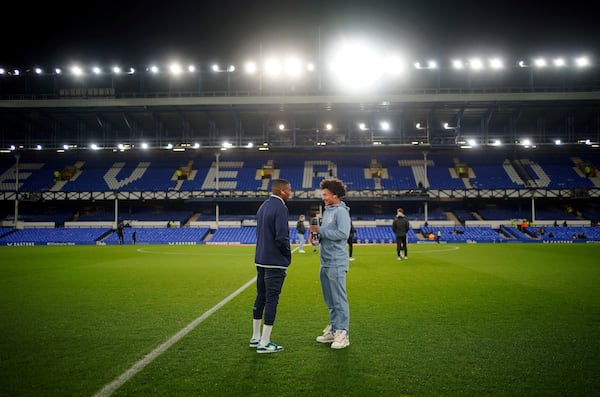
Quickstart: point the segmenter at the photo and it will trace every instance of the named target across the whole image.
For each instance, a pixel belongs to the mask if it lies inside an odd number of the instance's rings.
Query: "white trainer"
[[[346,330],[337,330],[335,334],[333,343],[331,344],[331,348],[334,349],[341,349],[346,348],[350,344],[348,335]]]
[[[323,335],[316,337],[316,341],[320,343],[330,343],[334,342],[335,338],[333,333],[332,330],[331,324],[328,324],[323,331]]]

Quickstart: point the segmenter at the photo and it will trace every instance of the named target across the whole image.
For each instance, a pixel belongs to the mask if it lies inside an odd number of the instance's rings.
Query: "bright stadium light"
[[[404,61],[398,56],[394,55],[390,55],[383,60],[383,68],[386,73],[392,76],[397,76],[405,73],[406,69],[406,65]]]
[[[272,58],[265,60],[265,67],[264,65],[265,73],[269,76],[274,77],[278,77],[280,76],[282,72],[282,68],[281,63],[276,59]]]
[[[71,67],[71,73],[76,76],[81,76],[83,73],[83,69],[80,67],[76,65]]]
[[[250,61],[246,63],[244,68],[245,70],[248,74],[254,74],[258,71],[257,66],[255,62]]]
[[[478,58],[473,58],[469,60],[469,62],[470,68],[473,70],[480,70],[484,69],[484,64],[482,60]]]
[[[501,59],[497,58],[493,58],[489,60],[490,66],[493,70],[503,69],[504,67],[504,65]]]
[[[583,56],[575,59],[575,65],[578,67],[586,67],[590,66],[591,63],[588,57]]]
[[[92,72],[96,75],[100,75],[102,72],[101,68],[97,66],[95,66],[92,68]]]
[[[291,77],[296,77],[300,76],[302,71],[301,62],[296,58],[287,58],[284,65],[284,69],[286,74]]]
[[[113,73],[118,75],[119,74],[122,72],[121,68],[118,66],[114,66],[112,69]]]
[[[458,59],[453,59],[451,63],[452,63],[452,67],[455,69],[460,70],[464,69],[464,63],[462,60]]]
[[[182,69],[180,64],[176,63],[171,63],[169,66],[169,71],[174,75],[179,75],[182,73]]]
[[[542,68],[547,66],[547,63],[546,59],[542,58],[538,58],[534,60],[534,65],[539,68]]]
[[[336,54],[333,61],[330,65],[331,69],[335,74],[341,84],[350,89],[357,89],[359,90],[371,88],[380,77],[382,73],[382,64],[379,57],[366,45],[359,43],[353,44],[345,44]]]
[[[554,61],[553,62],[554,66],[558,67],[562,67],[566,66],[566,62],[564,58],[556,58],[552,60]]]
[[[159,67],[155,65],[151,65],[149,68],[149,71],[154,74],[156,74],[160,72],[160,71]]]
[[[35,70],[35,74],[39,75],[43,73],[43,71],[40,67],[36,67]]]

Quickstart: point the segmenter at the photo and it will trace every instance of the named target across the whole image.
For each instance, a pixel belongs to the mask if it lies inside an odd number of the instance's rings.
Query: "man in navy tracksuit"
[[[256,229],[257,237],[255,256],[255,262],[257,270],[257,292],[253,310],[253,333],[250,343],[250,347],[256,347],[258,353],[273,353],[282,351],[283,347],[276,344],[270,340],[272,328],[275,320],[278,302],[288,267],[291,262],[291,254],[288,223],[289,213],[286,203],[291,195],[291,185],[287,180],[277,179],[272,182],[272,191],[270,196],[260,207],[257,213],[257,225]],[[265,318],[261,334],[261,321]]]

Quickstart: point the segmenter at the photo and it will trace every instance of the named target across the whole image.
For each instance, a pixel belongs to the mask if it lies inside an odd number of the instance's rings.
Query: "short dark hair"
[[[343,182],[339,179],[335,178],[325,179],[321,181],[320,186],[321,189],[327,189],[335,195],[339,197],[344,197],[346,193],[346,188]]]
[[[272,192],[273,194],[277,194],[286,187],[286,186],[291,185],[290,182],[284,179],[274,179],[272,183]]]

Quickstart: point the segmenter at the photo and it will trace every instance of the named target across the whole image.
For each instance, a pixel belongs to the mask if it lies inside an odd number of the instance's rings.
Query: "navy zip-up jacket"
[[[268,268],[280,268],[287,269],[291,262],[291,255],[288,220],[289,216],[289,212],[283,199],[272,194],[260,207],[257,213],[257,228],[256,226],[257,239],[255,255],[255,265]]]

